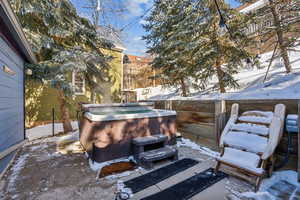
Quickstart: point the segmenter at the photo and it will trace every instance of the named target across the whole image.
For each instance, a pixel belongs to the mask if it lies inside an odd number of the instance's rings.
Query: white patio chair
[[[283,131],[285,114],[285,105],[281,104],[276,104],[274,112],[252,111],[245,112],[240,116],[238,116],[239,110],[239,104],[233,104],[231,110],[231,116],[223,131],[220,139],[221,155],[217,160],[216,171],[220,170],[228,172],[250,181],[254,178],[255,184],[255,190],[257,191],[263,177],[268,174],[270,177],[274,167],[275,158],[274,160],[274,152],[281,139]],[[221,168],[224,165],[228,168],[223,170]]]

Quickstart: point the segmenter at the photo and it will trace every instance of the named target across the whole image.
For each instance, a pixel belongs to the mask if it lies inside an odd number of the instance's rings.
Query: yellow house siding
[[[110,69],[109,74],[112,79],[112,84],[110,88],[112,102],[121,102],[121,87],[122,81],[123,63],[123,53],[118,51],[103,49],[103,53],[106,55],[112,56],[113,58],[111,62],[110,63],[111,68]]]
[[[60,119],[60,109],[58,99],[58,94],[56,89],[52,88],[48,85],[42,85],[41,83],[30,81],[26,82],[26,127],[31,127],[37,124],[45,122],[50,122],[52,119],[52,109],[55,108],[55,116],[57,121],[61,120]],[[122,61],[123,53],[118,51],[113,50],[101,49],[105,55],[109,55],[113,57],[112,61],[109,63],[111,67],[109,73],[111,79],[111,83],[98,83],[106,86],[103,94],[96,94],[96,103],[102,103],[121,102],[121,94],[122,70]],[[85,95],[75,95],[75,98],[69,98],[69,106],[70,115],[71,119],[76,119],[76,114],[78,102],[91,102],[91,93],[86,84],[85,87]],[[72,76],[70,72],[69,79],[72,83]]]

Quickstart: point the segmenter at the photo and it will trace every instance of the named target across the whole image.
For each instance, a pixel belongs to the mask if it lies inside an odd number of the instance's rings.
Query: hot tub
[[[153,103],[132,103],[130,104],[83,104],[80,121],[80,140],[81,144],[85,149],[93,161],[100,162],[126,157],[132,155],[132,147],[131,142],[133,138],[153,135],[158,134],[163,134],[168,136],[169,144],[175,144],[176,140],[176,111],[153,109]]]

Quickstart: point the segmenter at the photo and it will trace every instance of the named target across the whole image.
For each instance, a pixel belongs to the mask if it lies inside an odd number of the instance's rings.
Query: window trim
[[[74,91],[75,95],[85,95],[86,90],[85,89],[85,80],[83,77],[83,81],[82,92],[76,92],[75,77],[78,72],[74,71],[72,73],[72,85],[75,89],[74,88],[75,92]]]

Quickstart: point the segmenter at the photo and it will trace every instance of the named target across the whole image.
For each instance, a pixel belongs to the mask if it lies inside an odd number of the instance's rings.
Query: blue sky
[[[106,25],[111,24],[118,29],[124,29],[122,32],[122,38],[127,50],[124,53],[141,56],[145,54],[146,48],[145,41],[141,40],[142,36],[146,34],[142,26],[143,20],[140,16],[144,15],[147,10],[151,8],[153,0],[101,0],[103,5],[103,10],[107,10],[105,15],[102,15],[100,22],[102,25]],[[84,7],[88,6],[88,0],[70,0],[75,6],[79,15],[87,18],[91,19],[90,11]],[[125,9],[127,10],[120,15],[117,13],[110,13],[109,10],[114,9],[119,6],[127,8]],[[236,7],[240,4],[235,0],[226,0],[232,7]]]

